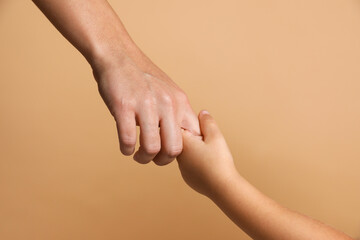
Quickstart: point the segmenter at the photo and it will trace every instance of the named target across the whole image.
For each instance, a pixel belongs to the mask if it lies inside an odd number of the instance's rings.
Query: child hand
[[[185,182],[196,191],[209,197],[219,191],[221,187],[237,173],[236,169],[234,165],[232,156],[229,150],[225,140],[215,121],[208,112],[202,111],[199,115],[199,122],[203,139],[196,136],[185,130],[183,132],[183,151],[177,158],[177,159],[182,176]]]
[[[239,175],[235,167],[231,154],[225,141],[213,118],[207,112],[203,111],[199,114],[200,129],[203,136],[203,140],[187,131],[183,131],[183,151],[177,158],[182,177],[189,186],[200,193],[205,195],[211,199],[229,218],[249,235],[253,239],[290,239],[288,240],[317,239],[348,240],[353,239],[346,235],[312,219],[283,207],[268,197],[263,194]]]

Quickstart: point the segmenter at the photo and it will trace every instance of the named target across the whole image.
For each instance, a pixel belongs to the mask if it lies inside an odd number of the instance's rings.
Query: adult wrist
[[[124,46],[121,46],[124,44],[120,44],[117,46],[110,47],[106,46],[102,46],[100,45],[92,47],[92,48],[88,56],[85,56],[90,65],[94,71],[99,72],[105,71],[105,70],[113,67],[116,66],[116,67],[123,66],[125,63],[126,58],[128,58],[126,51]]]

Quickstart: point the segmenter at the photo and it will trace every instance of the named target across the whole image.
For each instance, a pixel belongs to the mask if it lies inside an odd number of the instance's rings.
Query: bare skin
[[[188,185],[196,191],[210,198],[228,217],[251,237],[258,240],[280,240],[278,239],[295,240],[323,239],[330,240],[351,240],[352,238],[328,226],[308,217],[285,208],[263,194],[243,178],[238,172],[235,167],[232,156],[224,139],[214,119],[206,112],[200,112],[199,119],[203,140],[187,131],[183,131],[183,141],[184,145],[183,152],[177,158],[180,170],[184,180]]]
[[[186,129],[196,135],[200,134],[199,124],[197,118],[192,109],[185,93],[159,68],[140,50],[132,40],[118,17],[106,0],[32,0],[54,25],[83,55],[92,67],[93,73],[98,85],[99,92],[115,120],[117,127],[121,152],[125,155],[130,155],[134,153],[137,139],[136,132],[136,125],[140,126],[140,147],[134,155],[136,161],[143,164],[153,161],[158,165],[164,165],[169,163],[182,152],[182,142],[181,129]]]

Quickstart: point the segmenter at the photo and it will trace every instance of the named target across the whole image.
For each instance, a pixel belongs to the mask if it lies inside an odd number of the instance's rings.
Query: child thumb
[[[205,142],[209,141],[218,137],[221,136],[221,133],[213,117],[207,111],[203,110],[204,111],[201,111],[199,115],[199,119],[201,131],[202,134]]]

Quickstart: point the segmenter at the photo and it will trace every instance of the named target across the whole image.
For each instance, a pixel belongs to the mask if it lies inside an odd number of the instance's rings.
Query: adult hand
[[[99,87],[99,91],[110,111],[116,120],[121,150],[125,155],[131,155],[134,151],[136,140],[136,125],[140,125],[140,149],[134,154],[134,159],[141,163],[147,163],[152,160],[159,165],[164,165],[172,161],[182,150],[181,128],[187,129],[195,134],[200,134],[198,121],[190,106],[186,96],[183,91],[176,86],[172,80],[145,56],[132,40],[119,18],[106,0],[50,0],[32,0],[64,36],[81,52],[91,65]]]
[[[190,105],[186,95],[171,79],[158,68],[143,54],[141,60],[136,62],[126,55],[122,55],[120,62],[116,60],[104,66],[94,68],[94,76],[98,83],[99,91],[104,101],[115,119],[117,128],[121,152],[125,155],[131,155],[134,151],[137,138],[136,133],[136,125],[140,126],[140,147],[133,157],[137,162],[145,164],[153,160],[158,165],[164,165],[169,163],[177,156],[181,153],[183,146],[181,129],[186,129],[196,135],[200,135],[198,120]]]

